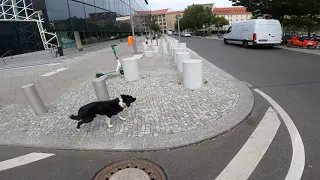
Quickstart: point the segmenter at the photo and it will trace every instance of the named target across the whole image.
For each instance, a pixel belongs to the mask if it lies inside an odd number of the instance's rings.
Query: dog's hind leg
[[[78,122],[76,129],[78,131],[80,131],[80,127],[84,122],[82,120]]]
[[[109,128],[113,127],[113,124],[112,126],[110,122],[112,117],[111,118],[107,117],[106,118],[106,122]]]

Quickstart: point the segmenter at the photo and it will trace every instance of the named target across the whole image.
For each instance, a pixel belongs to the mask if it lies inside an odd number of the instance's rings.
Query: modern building
[[[214,3],[209,3],[205,4],[192,4],[195,5],[200,5],[204,7],[204,8],[208,8],[212,10],[216,7]],[[193,5],[190,5],[187,7],[191,6]]]
[[[213,13],[220,17],[224,17],[229,21],[229,25],[222,27],[223,29],[221,30],[227,30],[232,23],[233,22],[246,20],[251,19],[252,15],[252,13],[247,11],[246,7],[225,7],[221,8],[215,8],[213,9]]]
[[[179,11],[175,11],[167,12],[166,16],[167,30],[175,30],[176,16],[179,15],[182,17],[183,17],[184,11],[185,10],[181,10]]]
[[[160,10],[148,11],[137,11],[134,18],[137,23],[135,26],[138,30],[144,32],[148,32],[149,30],[146,23],[146,17],[151,14],[153,19],[154,17],[156,21],[156,22],[159,26],[163,34],[167,32],[167,30],[166,14],[171,10],[169,9],[158,9]]]
[[[47,49],[58,44],[64,48],[74,47],[77,46],[76,39],[80,40],[81,44],[88,44],[118,38],[124,37],[131,33],[130,18],[130,8],[132,8],[132,13],[139,11],[147,11],[148,0],[0,0],[0,56],[5,52],[12,49],[14,54],[18,54]]]

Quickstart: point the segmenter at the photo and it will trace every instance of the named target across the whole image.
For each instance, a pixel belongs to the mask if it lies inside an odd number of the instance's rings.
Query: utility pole
[[[130,12],[131,26],[132,30],[132,34],[134,42],[133,49],[134,49],[134,53],[137,53],[137,45],[135,36],[134,25],[133,13],[132,12],[131,0],[129,0]]]

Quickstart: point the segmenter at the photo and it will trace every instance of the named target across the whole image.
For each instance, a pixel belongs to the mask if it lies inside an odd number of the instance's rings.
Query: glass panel
[[[95,6],[100,8],[104,8],[103,4],[103,0],[95,0]]]
[[[110,7],[109,0],[103,0],[104,9],[109,10],[110,10]]]
[[[81,3],[73,1],[69,1],[69,8],[70,10],[71,20],[73,27],[74,30],[84,30],[86,27],[86,17],[85,15],[83,3]]]
[[[92,25],[94,24],[93,22],[95,19],[97,15],[95,9],[95,7],[88,5],[83,6],[85,7],[86,18],[87,22],[86,20],[87,24],[87,29],[94,29],[96,28]]]
[[[115,0],[109,0],[110,10],[110,11],[115,12],[116,12],[115,5]]]
[[[95,0],[83,0],[85,4],[86,3],[91,5],[95,5]]]
[[[67,1],[63,0],[57,0],[53,1],[47,0],[46,3],[48,18],[50,23],[50,30],[70,30],[72,29],[70,19],[68,6]]]

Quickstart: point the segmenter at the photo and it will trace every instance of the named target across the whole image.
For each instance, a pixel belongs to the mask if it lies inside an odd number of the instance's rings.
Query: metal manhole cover
[[[167,180],[167,177],[164,171],[161,167],[154,163],[148,160],[142,159],[127,159],[129,160],[118,161],[110,164],[106,166],[97,172],[93,179],[94,180],[110,180],[110,179],[115,173],[119,172],[119,173],[125,169],[131,169],[133,168],[141,170],[147,174],[149,176],[150,180]]]

